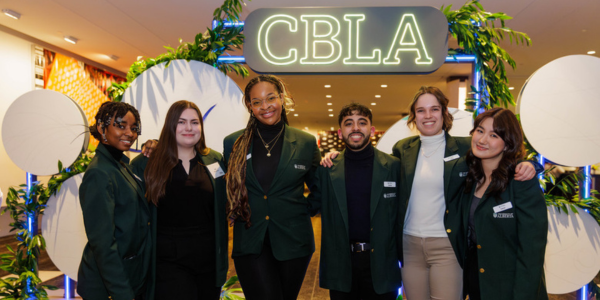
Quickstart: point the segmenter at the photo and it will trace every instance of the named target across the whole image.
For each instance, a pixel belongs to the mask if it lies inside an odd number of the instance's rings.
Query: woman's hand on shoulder
[[[158,144],[158,140],[154,140],[150,139],[151,140],[148,140],[143,144],[141,154],[147,157],[150,157],[151,153],[155,150]]]
[[[330,152],[326,153],[324,157],[321,160],[320,165],[326,167],[331,168],[333,165],[332,159],[336,158],[339,154],[339,152],[334,150],[333,150]]]
[[[526,161],[518,164],[515,169],[515,174],[514,179],[517,181],[527,181],[531,179],[536,175],[536,171],[535,168],[532,163]]]

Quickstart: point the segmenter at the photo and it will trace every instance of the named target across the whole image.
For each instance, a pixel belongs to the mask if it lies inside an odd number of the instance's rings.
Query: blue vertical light
[[[540,165],[542,165],[543,168],[545,164],[545,158],[540,154],[538,154],[538,161]],[[544,174],[543,172],[538,175],[539,180],[544,178]],[[542,190],[544,190],[543,187]]]
[[[582,194],[583,198],[588,198],[590,197],[591,179],[591,167],[592,166],[588,165],[584,167],[584,180],[582,190]]]
[[[31,201],[31,195],[30,197],[31,188],[35,179],[34,180],[34,175],[28,172],[26,174],[27,195],[27,197],[30,199],[25,201]],[[27,214],[27,229],[31,234],[33,231],[33,216],[30,215],[32,214]]]
[[[480,74],[476,68],[477,62],[477,58],[473,55],[468,55],[462,54],[460,55],[450,55],[446,57],[445,62],[448,63],[455,63],[468,62],[472,63],[472,85],[477,87],[480,79]],[[474,112],[478,112],[480,105],[480,97],[479,93],[475,93],[474,97],[478,100],[476,103],[474,108]]]
[[[587,285],[584,285],[581,290],[581,298],[579,299],[583,300],[587,300],[588,299],[587,296]]]
[[[70,290],[70,278],[66,275],[64,275],[64,280],[65,296],[64,294],[65,299],[71,299]]]

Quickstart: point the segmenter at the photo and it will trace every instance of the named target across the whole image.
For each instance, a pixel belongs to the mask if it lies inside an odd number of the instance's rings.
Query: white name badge
[[[396,187],[396,182],[394,181],[384,181],[384,187]]]
[[[225,173],[220,166],[219,163],[215,163],[208,165],[207,168],[211,174],[215,179],[220,177],[224,175]]]
[[[496,213],[507,210],[513,207],[511,202],[507,202],[497,206],[493,207],[494,212]]]
[[[453,154],[455,155],[449,156],[444,158],[444,161],[447,162],[457,159],[460,157],[458,154]]]
[[[252,156],[252,154],[250,153],[248,154],[247,155],[247,160],[249,160]]]

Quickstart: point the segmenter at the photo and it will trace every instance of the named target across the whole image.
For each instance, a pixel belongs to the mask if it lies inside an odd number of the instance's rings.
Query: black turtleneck
[[[120,150],[108,144],[103,144],[114,159],[118,161],[118,162],[122,160],[121,159],[123,155],[123,151]]]
[[[374,155],[374,149],[370,141],[365,149],[358,151],[353,151],[347,148],[345,152],[345,176],[346,192],[349,226],[349,237],[351,243],[358,242],[370,242],[370,202],[372,182]]]
[[[268,125],[258,122],[257,127],[254,133],[253,138],[252,163],[254,174],[259,182],[264,192],[267,193],[274,178],[280,160],[285,131],[284,123],[281,119],[277,124],[272,125]],[[267,156],[268,152],[264,145],[262,140],[270,145],[270,157]],[[282,132],[278,139],[274,144],[269,142],[273,141],[280,132]],[[258,136],[259,131],[262,139]]]

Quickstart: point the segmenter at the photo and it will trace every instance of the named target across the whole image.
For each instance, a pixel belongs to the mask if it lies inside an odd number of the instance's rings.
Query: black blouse
[[[215,225],[214,216],[214,193],[211,181],[208,173],[202,164],[199,153],[190,161],[189,176],[186,172],[180,160],[173,170],[166,186],[165,192],[165,196],[159,200],[157,214],[158,219],[157,225],[158,229],[171,228],[199,228],[203,232],[211,232],[210,236],[214,236]]]

